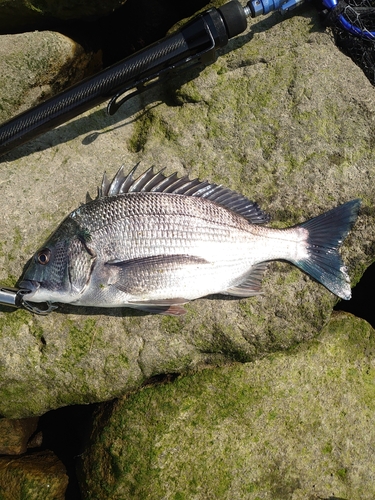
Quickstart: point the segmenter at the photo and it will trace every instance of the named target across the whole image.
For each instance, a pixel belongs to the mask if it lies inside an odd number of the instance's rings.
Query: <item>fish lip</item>
[[[27,294],[27,299],[29,300],[33,297],[40,287],[40,282],[39,282],[32,280],[21,280],[23,281],[19,282],[18,286],[23,292]]]

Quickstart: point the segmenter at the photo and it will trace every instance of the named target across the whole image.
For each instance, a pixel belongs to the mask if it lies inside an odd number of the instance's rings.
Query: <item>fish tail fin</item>
[[[307,221],[298,226],[308,230],[307,247],[308,257],[292,262],[297,266],[310,275],[333,293],[342,299],[349,300],[351,297],[350,279],[347,273],[347,269],[342,260],[338,250],[354,224],[357,218],[361,203],[361,199],[355,199],[337,207],[321,215]]]

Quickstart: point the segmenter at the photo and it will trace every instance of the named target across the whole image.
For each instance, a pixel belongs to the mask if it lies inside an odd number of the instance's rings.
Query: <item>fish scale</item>
[[[126,197],[119,195],[89,203],[72,212],[71,217],[79,218],[82,224],[94,231],[102,227],[125,218],[146,216],[160,217],[179,216],[205,219],[207,223],[212,223],[216,226],[221,224],[227,227],[239,227],[242,221],[236,217],[235,213],[227,210],[223,211],[221,206],[213,202],[207,203],[205,199],[165,193],[161,197],[159,193],[129,193]],[[246,223],[242,225],[246,228]]]
[[[160,193],[148,193],[141,196],[128,195],[115,197],[100,205],[99,210],[95,211],[95,206],[88,206],[86,210],[81,208],[75,218],[88,232],[92,241],[98,242],[97,249],[101,248],[100,241],[116,241],[117,243],[111,252],[105,252],[109,258],[133,258],[137,256],[147,256],[155,254],[186,253],[192,249],[204,246],[212,242],[220,242],[222,247],[225,242],[230,242],[234,247],[231,254],[240,252],[236,250],[241,240],[249,245],[245,232],[251,233],[251,228],[248,223],[242,224],[242,218],[211,202],[200,199]],[[98,212],[100,216],[92,217],[92,211]],[[237,229],[242,226],[242,231]]]

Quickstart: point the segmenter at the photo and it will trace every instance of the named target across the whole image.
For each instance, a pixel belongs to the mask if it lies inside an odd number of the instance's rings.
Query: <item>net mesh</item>
[[[339,1],[338,5],[330,11],[327,18],[328,24],[332,26],[336,44],[345,53],[362,69],[373,85],[375,85],[375,0],[350,0],[348,1]]]

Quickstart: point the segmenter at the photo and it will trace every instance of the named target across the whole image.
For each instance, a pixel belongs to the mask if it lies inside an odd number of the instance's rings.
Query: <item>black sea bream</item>
[[[154,313],[179,315],[185,312],[182,304],[206,295],[220,293],[243,298],[260,293],[262,275],[267,262],[273,260],[286,260],[305,271],[339,297],[349,299],[351,295],[350,282],[338,249],[357,218],[360,200],[353,200],[315,218],[294,227],[279,230],[262,226],[270,219],[257,205],[241,195],[221,186],[184,177],[179,179],[176,174],[167,177],[150,169],[134,181],[133,176],[135,168],[125,177],[121,168],[111,183],[104,177],[96,199],[89,198],[86,204],[73,211],[62,223],[32,259],[19,286],[30,291],[25,297],[25,306],[36,312],[41,312],[34,303],[45,302],[49,304],[57,302],[86,306],[109,307],[131,307]]]

